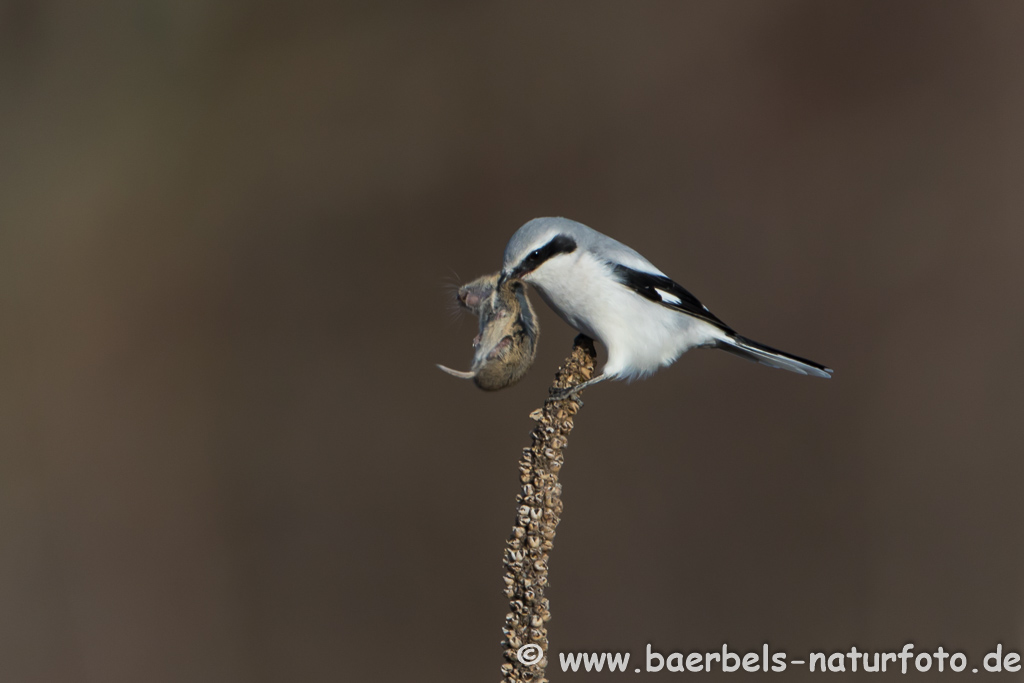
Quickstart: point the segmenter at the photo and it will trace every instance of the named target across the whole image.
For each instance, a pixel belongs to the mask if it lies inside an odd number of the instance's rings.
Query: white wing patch
[[[663,302],[675,305],[681,304],[681,299],[661,289],[655,288],[655,290]]]
[[[655,288],[656,293],[658,294],[662,302],[672,305],[679,305],[683,302],[680,298],[659,288]],[[710,312],[706,305],[700,304],[703,310]]]

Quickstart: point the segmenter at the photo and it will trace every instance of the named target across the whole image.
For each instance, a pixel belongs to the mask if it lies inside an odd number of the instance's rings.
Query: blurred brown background
[[[499,678],[503,543],[512,525],[519,449],[528,444],[529,419],[575,334],[537,300],[544,330],[537,364],[522,385],[492,396],[436,370],[434,362],[468,368],[475,319],[450,315],[451,285],[498,268],[505,241],[523,221],[542,215],[568,215],[644,252],[743,334],[835,367],[834,380],[816,381],[709,352],[694,352],[645,382],[606,384],[589,391],[562,471],[566,509],[552,559],[552,653],[585,649],[686,651],[771,648],[790,652],[900,649],[966,651],[975,666],[993,645],[1024,647],[1023,389],[1024,5],[1018,2],[768,2],[343,4],[148,0],[144,2],[2,2],[0,13],[0,682],[494,681]],[[772,679],[816,680],[802,667]]]

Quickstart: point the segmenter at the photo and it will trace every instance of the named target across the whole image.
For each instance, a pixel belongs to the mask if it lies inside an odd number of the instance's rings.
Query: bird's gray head
[[[505,249],[501,278],[527,278],[545,264],[562,259],[575,252],[579,246],[580,240],[589,229],[574,221],[563,218],[537,218],[526,223],[513,235]]]

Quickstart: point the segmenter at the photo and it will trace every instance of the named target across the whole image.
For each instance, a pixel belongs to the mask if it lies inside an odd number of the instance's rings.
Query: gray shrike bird
[[[815,377],[829,378],[833,370],[812,361],[788,354],[740,336],[702,305],[696,297],[665,275],[635,250],[578,222],[563,218],[538,218],[526,223],[512,236],[505,250],[501,279],[518,278],[534,286],[544,300],[567,324],[605,345],[608,358],[601,375],[564,392],[567,396],[604,379],[632,379],[645,377],[676,360],[692,347],[718,348],[765,365]]]

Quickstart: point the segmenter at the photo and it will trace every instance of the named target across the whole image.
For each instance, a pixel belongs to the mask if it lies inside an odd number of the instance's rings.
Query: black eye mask
[[[569,236],[560,234],[556,236],[544,246],[531,252],[514,271],[516,275],[521,276],[534,270],[549,259],[559,254],[566,253],[570,253],[576,250],[577,246],[576,242]]]

